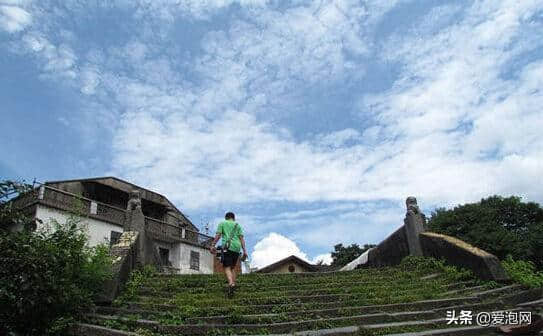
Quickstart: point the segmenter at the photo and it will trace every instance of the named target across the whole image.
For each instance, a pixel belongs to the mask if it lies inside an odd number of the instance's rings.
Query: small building
[[[262,273],[295,273],[314,272],[318,271],[318,267],[309,263],[294,255],[292,255],[274,263],[262,268],[255,272]]]
[[[142,263],[146,264],[150,263],[160,265],[164,271],[183,274],[214,273],[214,257],[207,248],[214,237],[201,234],[195,226],[174,204],[161,194],[133,184],[115,177],[99,177],[95,178],[46,182],[31,192],[24,194],[13,200],[14,205],[28,215],[36,218],[36,229],[40,229],[53,220],[63,223],[74,214],[82,218],[80,223],[88,233],[90,247],[102,243],[112,245],[116,243],[123,231],[137,231],[146,238]],[[16,231],[21,228],[9,228]]]

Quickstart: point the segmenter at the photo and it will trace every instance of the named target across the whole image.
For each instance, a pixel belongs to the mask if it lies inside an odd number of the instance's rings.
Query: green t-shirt
[[[221,233],[222,241],[222,246],[225,246],[227,241],[231,236],[233,237],[230,244],[229,250],[235,252],[240,252],[241,248],[241,243],[240,236],[243,236],[243,230],[239,224],[234,221],[230,220],[225,220],[218,224],[217,233]]]

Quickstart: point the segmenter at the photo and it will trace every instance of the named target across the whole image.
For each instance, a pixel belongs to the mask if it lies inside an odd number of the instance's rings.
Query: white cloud
[[[211,15],[220,10],[227,8],[233,4],[238,4],[243,7],[260,7],[265,5],[270,0],[188,0],[184,1],[172,0],[139,0],[134,3],[138,3],[136,15],[142,17],[151,14],[155,17],[167,21],[173,21],[176,16],[183,15],[189,15],[198,19],[210,19]],[[133,5],[134,1],[132,1],[127,3]]]
[[[271,232],[264,238],[255,244],[251,257],[250,264],[251,262],[251,267],[255,267],[262,268],[289,256],[294,255],[306,261],[309,261],[307,255],[301,251],[295,242],[286,237],[274,232]]]
[[[521,4],[514,1],[495,2],[487,1],[467,9],[464,19],[459,23],[422,36],[420,31],[414,31],[412,35],[403,33],[390,41],[385,56],[404,65],[404,70],[392,90],[367,98],[368,106],[375,114],[385,134],[394,135],[398,146],[404,146],[402,153],[393,157],[389,162],[398,168],[383,163],[377,167],[390,176],[413,175],[418,177],[406,176],[405,184],[419,187],[411,189],[437,203],[470,201],[495,193],[514,193],[540,200],[533,189],[525,187],[516,176],[527,175],[535,177],[523,162],[532,162],[533,166],[542,168],[541,151],[543,144],[538,131],[543,125],[543,117],[533,106],[541,106],[543,95],[536,87],[542,87],[541,61],[524,64],[513,78],[504,77],[504,73],[518,56],[543,45],[540,32],[543,25],[532,19],[543,7],[540,1],[526,1]]]
[[[486,195],[507,190],[531,197],[536,193],[522,189],[520,184],[505,186],[504,182],[511,172],[501,169],[501,157],[481,160],[481,154],[496,147],[502,149],[513,148],[531,151],[536,147],[523,145],[539,142],[536,131],[541,121],[529,108],[538,105],[541,96],[535,89],[539,82],[535,64],[521,76],[515,87],[498,77],[505,61],[511,57],[504,49],[504,43],[511,43],[523,28],[512,29],[512,24],[503,25],[501,34],[489,35],[486,28],[477,29],[483,36],[474,39],[472,34],[475,16],[477,28],[493,21],[493,15],[504,10],[490,6],[486,14],[476,5],[460,24],[444,28],[442,32],[428,35],[414,47],[413,39],[420,39],[421,32],[398,39],[392,38],[385,56],[404,65],[404,72],[390,91],[366,99],[376,124],[361,131],[348,128],[303,141],[293,139],[286,128],[262,120],[262,112],[271,101],[278,101],[298,83],[298,78],[308,83],[349,77],[343,50],[364,52],[364,37],[349,43],[349,31],[361,31],[366,11],[351,4],[347,12],[336,3],[291,8],[283,13],[266,10],[255,10],[253,20],[265,26],[236,20],[228,31],[208,33],[202,44],[205,54],[198,59],[196,69],[203,79],[203,86],[180,87],[178,91],[161,89],[149,84],[133,83],[120,95],[128,107],[115,140],[114,170],[125,177],[157,188],[190,209],[223,202],[296,201],[361,201],[377,199],[402,200],[412,193],[430,204],[475,200]],[[502,109],[501,126],[511,136],[506,138],[495,132],[496,115]],[[519,20],[535,7],[513,12]],[[439,27],[436,11],[431,11],[428,20]],[[464,123],[472,123],[473,129],[467,132],[457,130]],[[526,113],[512,113],[522,105]],[[190,197],[179,190],[192,189]],[[512,123],[524,127],[505,127]],[[509,150],[504,153],[523,155]],[[224,187],[232,192],[223,193]]]
[[[242,9],[232,20],[205,34],[195,53],[181,60],[164,52],[156,42],[187,14],[202,20],[231,5],[235,1],[143,1],[136,14],[143,27],[130,40],[101,50],[89,50],[82,58],[67,42],[36,30],[23,34],[23,45],[39,59],[44,75],[57,80],[78,79],[79,90],[93,98],[107,97],[121,118],[101,116],[114,127],[112,173],[160,191],[188,210],[224,205],[269,202],[323,202],[323,208],[281,214],[273,224],[292,228],[296,241],[321,247],[351,239],[361,243],[375,242],[401,221],[404,206],[356,210],[373,200],[403,201],[407,195],[416,195],[423,206],[456,204],[495,194],[515,193],[534,200],[543,200],[533,186],[537,184],[542,167],[543,145],[540,135],[543,121],[537,107],[542,105],[543,63],[522,55],[543,47],[542,24],[535,17],[543,5],[540,1],[484,1],[462,8],[446,5],[432,9],[420,24],[415,23],[410,31],[376,40],[372,34],[384,14],[397,2],[369,1],[326,1],[298,2],[281,11],[268,7],[266,1],[241,1]],[[360,82],[367,71],[364,58],[370,56],[399,66],[398,78],[389,90],[364,97],[360,122],[313,136],[292,137],[290,126],[277,122],[276,114],[294,114],[308,103],[306,93],[316,88],[322,93],[348,82]],[[274,229],[253,214],[256,233]],[[347,99],[357,100],[362,94],[355,86]],[[154,33],[151,17],[160,20],[161,31]]]
[[[3,2],[0,2],[0,27],[6,31],[12,33],[20,31],[27,27],[31,23],[32,19],[31,14],[22,8],[15,6],[9,5],[9,3],[4,5]],[[15,2],[12,3],[16,4]]]
[[[36,56],[41,65],[42,71],[42,77],[66,80],[66,79],[73,80],[78,76],[78,71],[76,64],[78,58],[70,46],[63,44],[56,45],[52,43],[44,36],[38,32],[29,32],[22,37],[23,44],[27,51]]]
[[[322,254],[315,257],[312,262],[313,264],[317,264],[320,262],[325,265],[329,265],[331,264],[333,260],[331,254],[329,253],[325,253],[327,254]]]
[[[360,142],[361,138],[360,134],[357,130],[350,128],[334,132],[327,134],[322,135],[316,139],[320,141],[322,145],[331,147],[335,148],[344,147],[349,141],[354,142]]]
[[[82,73],[82,85],[81,92],[82,92],[87,95],[91,95],[95,93],[97,87],[100,83],[100,75],[98,71],[94,69],[85,69]]]

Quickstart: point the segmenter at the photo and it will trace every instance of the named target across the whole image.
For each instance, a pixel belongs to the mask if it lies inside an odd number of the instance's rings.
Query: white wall
[[[156,246],[169,249],[169,259],[172,264],[172,267],[178,269],[181,274],[213,274],[213,256],[208,249],[183,243],[170,244],[159,242],[155,242]],[[94,246],[101,243],[109,244],[111,231],[124,232],[121,226],[101,221],[91,218],[83,218],[81,224],[85,228],[89,238],[89,245]],[[37,206],[36,217],[44,222],[38,225],[37,229],[39,230],[45,226],[53,219],[61,223],[65,223],[70,216],[67,212],[58,210],[41,205]],[[199,271],[190,269],[190,251],[195,251],[200,253],[200,260]]]
[[[173,268],[180,268],[180,257],[179,244],[172,244],[156,241],[155,242],[155,247],[157,250],[157,254],[158,252],[158,248],[164,248],[169,250],[169,260],[171,263]]]
[[[179,254],[178,252],[179,263],[173,266],[179,269],[181,274],[213,274],[213,259],[214,257],[208,249],[182,243],[177,244]],[[194,270],[190,269],[190,251],[195,251],[200,253],[200,260],[199,271]]]
[[[101,221],[91,218],[83,218],[79,226],[85,228],[86,232],[89,236],[89,246],[95,246],[101,243],[109,244],[111,231],[123,232],[122,226],[117,225]],[[50,225],[50,221],[53,219],[61,223],[65,223],[70,216],[67,212],[47,207],[40,204],[37,206],[36,217],[42,220],[44,223],[38,224],[37,229],[40,230],[45,226]]]

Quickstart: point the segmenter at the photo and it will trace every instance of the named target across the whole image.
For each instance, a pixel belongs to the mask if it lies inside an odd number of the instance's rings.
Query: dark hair
[[[227,212],[225,215],[225,219],[230,219],[235,220],[235,214],[232,212]]]

